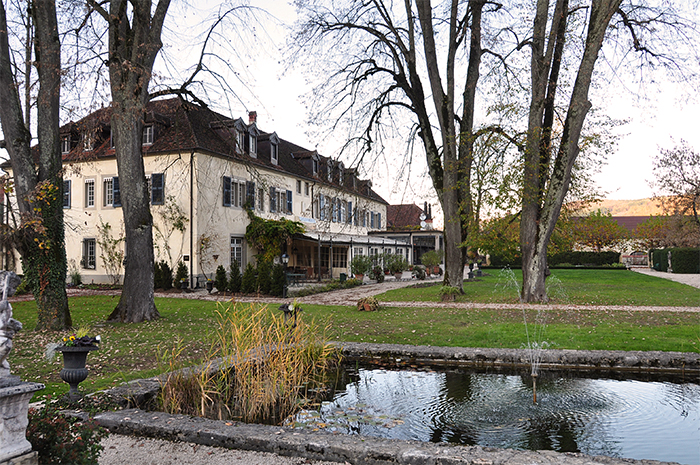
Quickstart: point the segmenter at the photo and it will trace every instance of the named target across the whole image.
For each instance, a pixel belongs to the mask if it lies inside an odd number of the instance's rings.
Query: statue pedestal
[[[33,456],[31,443],[26,438],[26,430],[28,423],[28,412],[29,402],[35,392],[44,389],[44,385],[39,383],[21,382],[17,376],[0,377],[0,465],[5,463],[20,464],[31,464],[25,460]]]

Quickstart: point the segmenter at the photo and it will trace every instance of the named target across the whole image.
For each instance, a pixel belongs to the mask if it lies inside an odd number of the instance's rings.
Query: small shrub
[[[72,270],[70,274],[71,279],[71,283],[73,286],[77,286],[82,284],[82,276],[79,270]]]
[[[27,431],[27,438],[32,445],[32,449],[38,452],[39,464],[61,464],[92,465],[98,463],[98,458],[103,449],[100,440],[108,435],[108,431],[100,427],[93,421],[83,421],[73,418],[68,418],[61,414],[56,406],[47,400],[45,406],[39,409],[30,409],[28,414],[29,420]]]
[[[217,291],[222,292],[226,290],[228,285],[228,281],[226,271],[223,265],[219,265],[216,270],[214,283],[214,287],[216,287]]]
[[[425,267],[421,265],[418,265],[413,267],[412,274],[419,280],[425,280],[426,278],[426,271]]]
[[[270,294],[271,284],[271,263],[266,260],[260,260],[257,267],[257,272],[258,278],[257,285],[257,289],[259,293],[267,295]]]
[[[270,294],[277,297],[282,297],[284,292],[285,280],[284,265],[278,264],[273,267],[272,272],[270,287]]]
[[[357,307],[358,311],[375,311],[379,310],[379,304],[378,300],[374,297],[370,296],[371,297],[367,297],[359,299],[357,303]]]
[[[183,279],[187,281],[189,277],[189,273],[187,267],[181,260],[178,264],[174,281],[173,282],[173,286],[177,288],[181,288],[181,282]]]
[[[255,293],[257,290],[257,280],[255,268],[253,267],[252,263],[248,263],[242,277],[241,282],[241,293]]]
[[[167,290],[173,288],[173,278],[172,271],[168,264],[164,261],[154,263],[154,288],[159,289]]]
[[[431,250],[426,252],[420,257],[421,263],[427,267],[433,267],[439,265],[442,261],[443,255],[442,251]]]
[[[408,263],[402,255],[396,254],[391,254],[386,257],[385,261],[386,265],[389,270],[391,274],[397,274],[402,272],[408,268]]]
[[[240,270],[240,263],[235,259],[231,265],[229,275],[228,290],[232,293],[237,293],[241,291],[241,280],[242,278]]]
[[[461,293],[460,289],[456,287],[445,285],[440,287],[439,293],[442,301],[454,301],[458,295],[462,294]]]

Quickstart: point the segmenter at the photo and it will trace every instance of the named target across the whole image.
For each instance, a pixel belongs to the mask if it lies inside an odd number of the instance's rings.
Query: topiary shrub
[[[277,297],[282,297],[284,292],[285,280],[284,265],[278,264],[273,266],[272,270],[270,286],[270,294]]]
[[[232,294],[237,293],[241,291],[241,282],[242,278],[240,270],[240,265],[238,261],[234,260],[230,268],[228,285],[228,289]]]
[[[177,288],[181,288],[181,283],[183,280],[188,281],[189,275],[187,267],[184,262],[180,261],[177,268],[175,278],[173,281],[173,286]]]
[[[223,265],[219,265],[216,270],[215,276],[214,285],[219,292],[223,292],[227,289],[228,283],[226,271]]]
[[[272,269],[271,262],[265,260],[261,260],[258,264],[257,268],[258,282],[257,281],[258,288],[258,292],[266,295],[270,294],[271,284],[271,275]]]
[[[257,292],[257,282],[256,271],[252,264],[248,263],[242,277],[241,282],[241,293],[253,293]]]
[[[160,289],[167,290],[173,288],[173,278],[172,271],[168,264],[164,261],[154,263],[154,289]]]

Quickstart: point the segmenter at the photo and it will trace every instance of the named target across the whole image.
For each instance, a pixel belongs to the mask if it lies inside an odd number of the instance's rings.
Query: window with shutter
[[[231,178],[226,176],[223,176],[223,206],[227,206],[230,207],[231,205]]]
[[[287,190],[286,193],[286,209],[288,214],[292,214],[293,212],[292,192],[291,190]]]
[[[277,198],[276,191],[275,187],[270,187],[270,212],[276,212],[277,210]]]
[[[160,205],[164,204],[164,177],[163,173],[151,173],[151,205]]]

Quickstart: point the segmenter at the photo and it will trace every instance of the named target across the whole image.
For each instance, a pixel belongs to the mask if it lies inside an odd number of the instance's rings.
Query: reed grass
[[[216,313],[216,322],[210,350],[205,362],[196,369],[176,370],[182,352],[176,348],[164,354],[163,361],[172,369],[164,383],[161,395],[161,408],[171,413],[181,413],[221,420],[233,419],[248,422],[278,424],[301,407],[307,398],[323,380],[327,369],[339,361],[339,351],[325,342],[326,328],[298,317],[295,326],[285,325],[281,314],[275,314],[266,306],[236,303],[219,304]]]

